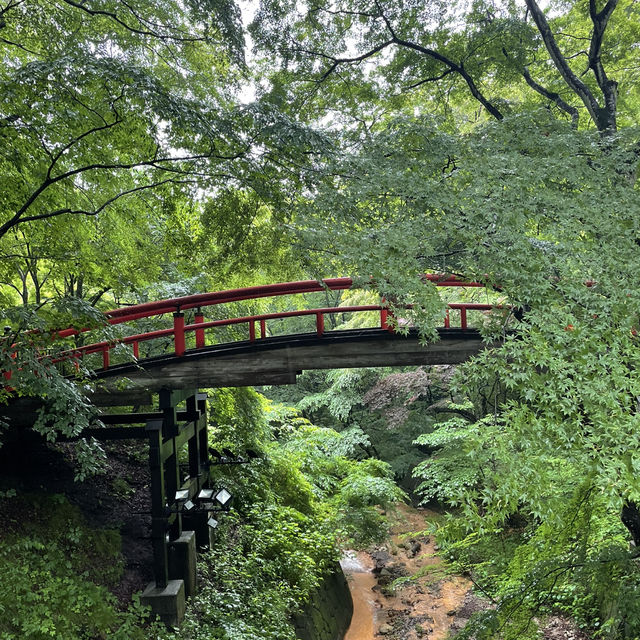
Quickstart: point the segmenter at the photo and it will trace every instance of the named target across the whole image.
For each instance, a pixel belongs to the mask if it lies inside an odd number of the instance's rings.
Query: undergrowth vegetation
[[[340,369],[329,371],[305,371],[295,387],[275,387],[268,389],[267,394],[273,398],[296,407],[315,424],[333,428],[342,433],[361,433],[367,436],[356,443],[359,457],[369,456],[385,461],[390,465],[396,480],[408,490],[412,489],[411,472],[424,458],[424,450],[416,440],[420,435],[431,431],[436,423],[436,415],[442,408],[438,405],[447,398],[446,384],[453,370],[450,366],[399,369],[385,368]]]
[[[438,531],[438,539],[451,570],[471,576],[477,593],[484,595],[491,604],[486,610],[476,614],[469,624],[457,637],[462,640],[474,638],[478,640],[497,637],[507,640],[538,638],[547,616],[560,614],[571,619],[592,638],[638,638],[637,630],[640,626],[640,608],[637,601],[640,577],[636,553],[630,552],[627,532],[618,519],[606,513],[598,496],[579,490],[568,502],[563,517],[554,522],[514,517],[502,526],[483,533],[469,532],[467,521],[459,515],[450,516]]]
[[[546,468],[531,458],[528,463],[548,479],[543,483],[520,484],[509,493],[508,486],[528,471],[518,461],[521,452],[500,446],[503,430],[489,417],[473,424],[457,416],[418,438],[417,443],[432,449],[433,454],[417,466],[413,473],[421,480],[418,490],[425,502],[438,501],[451,511],[436,527],[437,536],[452,571],[471,576],[477,592],[485,596],[492,606],[477,614],[458,637],[480,640],[497,637],[506,640],[538,638],[546,616],[559,614],[568,617],[594,639],[639,638],[640,608],[637,597],[640,586],[639,555],[619,514],[612,510],[592,474],[585,477],[578,466],[546,457]],[[471,410],[469,402],[451,408]],[[545,503],[554,501],[553,511],[545,509]]]
[[[0,639],[5,640],[42,640],[54,638],[112,638],[118,640],[133,640],[145,638],[146,632],[141,625],[148,619],[146,613],[136,599],[126,611],[122,611],[108,588],[118,582],[124,569],[120,551],[120,534],[115,530],[95,530],[88,526],[78,508],[72,506],[62,494],[49,496],[30,494],[19,495],[7,490],[1,498],[9,503],[3,511],[9,520],[0,537]]]
[[[67,640],[171,638],[242,640],[294,640],[294,618],[326,576],[336,570],[341,546],[363,546],[386,535],[386,523],[381,511],[404,497],[393,481],[389,465],[376,459],[355,459],[360,447],[369,445],[366,435],[357,429],[341,433],[313,425],[295,409],[271,402],[251,389],[219,389],[211,392],[210,441],[212,446],[258,450],[260,457],[251,464],[212,466],[210,471],[214,485],[226,486],[234,497],[232,510],[219,516],[212,549],[198,556],[199,591],[188,603],[186,620],[178,631],[149,621],[148,612],[135,600],[125,611],[109,590],[120,582],[124,569],[120,533],[115,529],[91,529],[79,509],[61,495],[40,493],[20,494],[10,489],[0,494],[2,512],[8,524],[0,535],[0,640],[60,638]],[[115,482],[112,491],[120,491]]]
[[[486,600],[486,610],[477,613],[457,638],[516,640],[538,638],[550,615],[572,620],[591,639],[640,639],[640,609],[637,598],[640,587],[639,555],[619,512],[611,506],[595,472],[589,473],[560,454],[534,449],[509,437],[514,426],[487,412],[493,397],[464,387],[462,377],[452,377],[452,368],[434,371],[355,370],[305,374],[302,389],[276,389],[274,394],[292,401],[317,423],[336,426],[343,438],[353,439],[359,457],[371,453],[389,460],[397,481],[411,471],[415,479],[415,498],[444,512],[432,525],[449,571],[471,577],[475,592]],[[498,384],[492,393],[505,393]]]

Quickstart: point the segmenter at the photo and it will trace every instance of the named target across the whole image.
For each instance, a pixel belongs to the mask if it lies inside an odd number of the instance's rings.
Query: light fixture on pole
[[[190,498],[190,491],[187,489],[176,490],[175,497],[175,501],[177,504],[179,511],[183,512],[187,512],[193,510],[196,506],[194,502]]]
[[[213,489],[201,489],[197,495],[197,499],[203,501],[208,500],[212,500],[214,491]]]
[[[215,500],[220,504],[223,509],[228,506],[232,497],[232,496],[224,487],[217,492],[215,496]]]
[[[199,509],[203,511],[227,511],[230,507],[231,502],[233,495],[225,488],[219,489],[201,489],[197,494],[196,499],[198,502]]]

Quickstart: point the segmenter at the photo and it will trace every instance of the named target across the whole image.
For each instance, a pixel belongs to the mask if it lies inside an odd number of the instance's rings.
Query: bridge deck
[[[155,392],[161,389],[208,388],[226,386],[252,386],[295,383],[296,377],[303,370],[320,369],[445,364],[459,364],[486,346],[477,330],[439,329],[440,341],[422,346],[414,329],[406,337],[379,328],[328,332],[319,337],[315,333],[273,337],[254,342],[246,341],[188,350],[182,357],[169,354],[133,363],[112,366],[108,370],[96,372],[100,389],[93,396],[97,404],[112,404],[126,396]],[[117,392],[117,381],[127,377],[127,392]]]
[[[478,331],[474,329],[438,329],[440,341],[421,346],[416,330],[410,330],[406,337],[381,329],[364,329],[326,332],[322,337],[314,333],[272,337],[253,342],[245,341],[187,350],[183,356],[169,354],[132,363],[113,365],[109,369],[96,372],[97,389],[91,398],[96,406],[150,405],[153,394],[162,389],[180,389],[293,384],[302,370],[365,367],[409,366],[443,364],[460,364],[486,347]],[[43,404],[40,400],[33,398],[19,398],[8,406],[2,408],[2,414],[14,426],[27,426],[32,424],[35,411]],[[121,389],[121,381],[127,379],[126,389]]]

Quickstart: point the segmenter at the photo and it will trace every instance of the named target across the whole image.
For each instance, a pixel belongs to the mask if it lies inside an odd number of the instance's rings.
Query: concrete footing
[[[192,597],[196,591],[197,568],[196,567],[196,533],[193,531],[183,531],[180,537],[169,543],[168,553],[169,557],[169,578],[173,580],[182,580],[184,583],[184,591],[187,598]]]
[[[170,580],[166,587],[157,587],[155,582],[150,583],[143,592],[141,598],[141,604],[151,607],[152,613],[158,616],[167,626],[174,627],[178,627],[184,618],[185,612],[185,585],[183,580]]]

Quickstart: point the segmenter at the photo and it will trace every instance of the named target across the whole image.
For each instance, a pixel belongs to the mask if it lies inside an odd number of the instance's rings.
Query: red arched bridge
[[[94,399],[98,403],[124,402],[140,394],[153,393],[163,388],[176,389],[294,383],[301,370],[353,367],[460,363],[484,347],[479,332],[470,320],[471,312],[488,312],[497,305],[474,302],[449,302],[439,330],[440,341],[427,345],[421,344],[416,331],[410,328],[406,334],[393,331],[398,322],[392,316],[386,303],[290,310],[240,316],[220,317],[224,305],[303,294],[352,289],[354,285],[352,278],[332,278],[319,281],[311,280],[265,285],[179,297],[121,308],[105,313],[109,325],[122,325],[129,335],[74,347],[57,355],[57,360],[79,364],[82,359],[94,370],[96,378],[102,381]],[[364,314],[372,316],[367,328],[339,330],[331,329],[331,315]],[[428,274],[423,278],[439,287],[484,287],[481,283],[465,281],[456,276]],[[271,328],[287,319],[310,317],[305,330],[276,336]],[[167,326],[144,331],[135,330],[144,322],[161,323],[168,315],[172,318]],[[56,338],[70,338],[89,331],[70,328],[56,332]],[[221,341],[220,330],[235,326],[235,336],[226,335]],[[127,392],[119,390],[116,380],[127,377]],[[206,319],[207,314],[218,317]]]
[[[258,455],[223,456],[209,446],[206,396],[197,390],[210,387],[293,383],[303,369],[460,363],[484,347],[479,331],[470,321],[472,314],[487,312],[499,305],[473,302],[448,303],[439,332],[440,341],[423,346],[416,331],[409,327],[402,334],[394,330],[403,320],[392,318],[387,303],[291,310],[228,317],[224,305],[285,296],[351,289],[355,285],[349,277],[316,281],[302,281],[199,294],[116,309],[105,314],[108,324],[121,326],[120,337],[79,345],[93,330],[72,328],[54,332],[51,338],[74,343],[53,356],[56,363],[70,371],[82,361],[95,374],[99,388],[91,398],[96,406],[151,405],[151,394],[158,393],[155,411],[107,413],[95,417],[99,426],[85,430],[76,437],[90,436],[103,440],[142,438],[148,442],[150,477],[150,526],[155,580],[143,592],[141,600],[170,625],[178,625],[184,614],[185,599],[196,591],[196,547],[209,548],[217,513],[230,504],[231,496],[225,488],[214,486],[208,469],[215,464],[241,464]],[[14,427],[32,423],[39,399],[19,398],[4,410]],[[334,330],[331,316],[335,314],[370,314],[367,328]],[[440,287],[480,287],[484,285],[452,276],[429,274],[424,279]],[[297,317],[298,330],[278,336],[274,324]],[[182,449],[187,449],[187,470],[179,463]],[[311,318],[311,325],[300,331],[301,318]],[[126,377],[126,391],[119,389]]]

